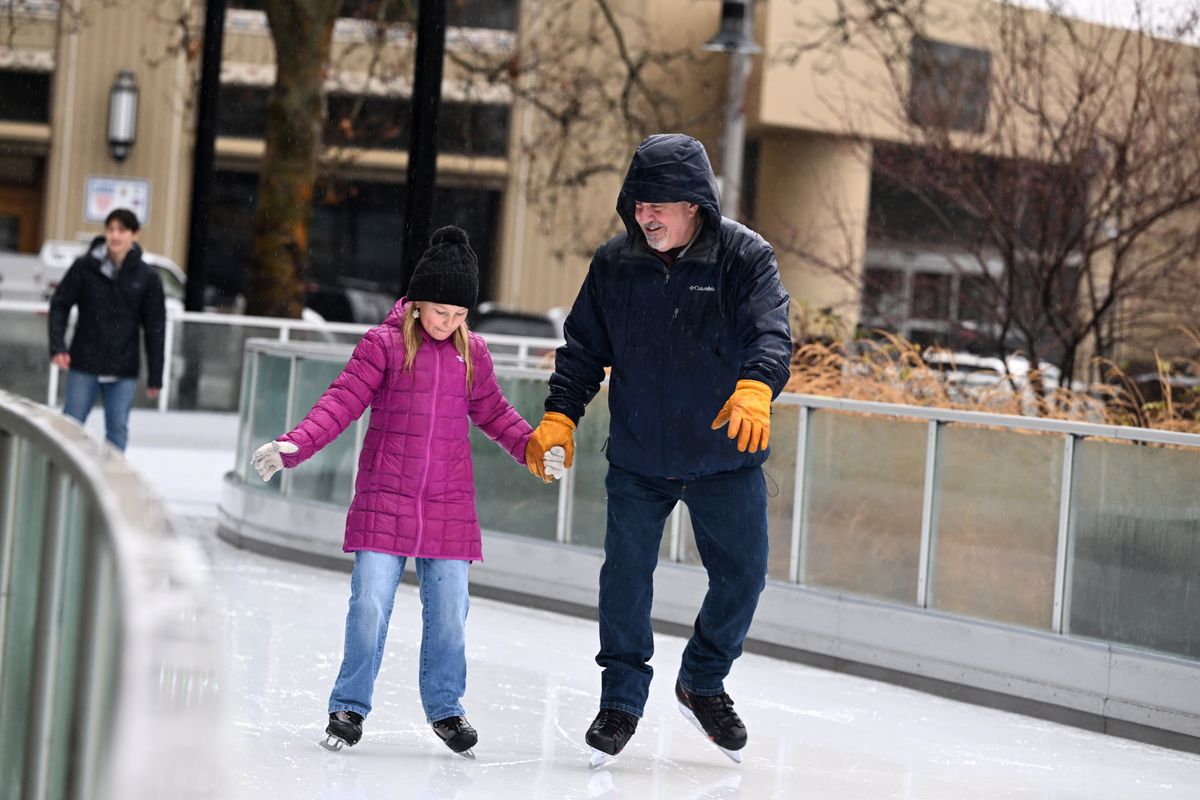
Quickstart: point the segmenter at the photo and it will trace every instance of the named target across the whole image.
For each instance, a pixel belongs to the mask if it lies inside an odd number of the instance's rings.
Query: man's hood
[[[634,153],[617,201],[617,210],[627,228],[631,241],[645,238],[634,216],[634,201],[656,203],[686,201],[699,205],[706,224],[711,230],[719,230],[721,217],[716,178],[703,145],[693,137],[682,134],[655,134],[643,140]]]

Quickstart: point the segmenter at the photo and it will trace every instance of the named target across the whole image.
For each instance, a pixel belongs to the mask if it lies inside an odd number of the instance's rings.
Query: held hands
[[[556,480],[560,479],[566,474],[567,468],[565,464],[565,449],[560,446],[554,446],[547,451],[544,457],[544,474]]]
[[[770,434],[770,410],[772,391],[766,384],[756,380],[744,379],[737,382],[735,390],[726,402],[714,420],[711,427],[715,430],[728,423],[727,435],[731,439],[737,438],[737,447],[740,452],[748,451],[754,453],[767,448]]]
[[[564,450],[563,465],[564,471],[572,466],[574,450],[573,433],[576,426],[567,416],[558,412],[547,412],[529,439],[525,453],[526,465],[531,473],[548,483],[554,478],[548,476],[546,460],[549,451],[555,447],[560,447]]]
[[[251,460],[252,465],[264,481],[268,481],[274,473],[283,468],[282,458],[279,453],[290,454],[296,452],[299,447],[289,442],[272,441],[262,446],[255,451]]]

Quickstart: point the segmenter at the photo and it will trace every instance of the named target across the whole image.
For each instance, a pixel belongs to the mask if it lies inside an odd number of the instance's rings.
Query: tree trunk
[[[264,135],[265,151],[260,169],[250,272],[247,283],[246,314],[299,318],[304,305],[309,259],[309,225],[317,166],[326,115],[323,82],[329,62],[333,29],[342,0],[264,0],[276,55],[276,80],[269,97]]]

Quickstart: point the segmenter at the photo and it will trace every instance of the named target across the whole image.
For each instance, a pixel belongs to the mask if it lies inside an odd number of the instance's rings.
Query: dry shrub
[[[1196,388],[1181,392],[1178,386],[1172,386],[1171,376],[1186,373],[1200,376],[1200,363],[1158,362],[1162,399],[1148,399],[1134,381],[1109,361],[1103,365],[1107,381],[1082,391],[1059,387],[1046,389],[1036,371],[1021,379],[1012,376],[989,384],[963,383],[954,363],[928,363],[924,349],[891,333],[879,332],[877,339],[853,341],[849,346],[836,342],[809,341],[794,350],[787,392],[860,400],[1163,429],[1182,432],[1200,432],[1200,392]]]

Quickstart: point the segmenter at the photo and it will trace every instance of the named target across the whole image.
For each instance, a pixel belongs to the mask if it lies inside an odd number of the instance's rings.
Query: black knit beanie
[[[437,229],[431,237],[429,246],[417,264],[411,277],[407,293],[408,300],[432,302],[474,309],[477,300],[479,284],[477,258],[470,246],[466,232],[456,226],[450,225]]]

